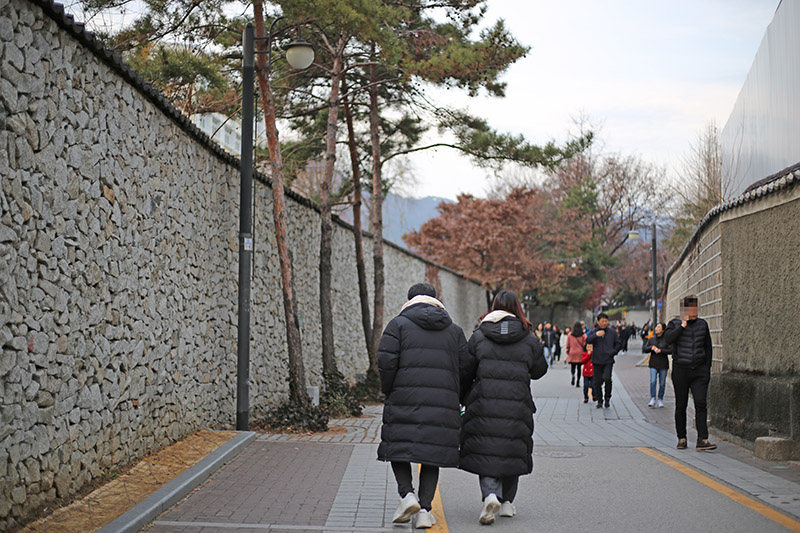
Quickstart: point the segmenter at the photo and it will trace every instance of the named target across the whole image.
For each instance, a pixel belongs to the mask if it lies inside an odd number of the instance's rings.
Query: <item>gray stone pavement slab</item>
[[[538,410],[535,419],[534,439],[538,450],[551,447],[578,446],[587,448],[640,447],[652,448],[667,456],[789,514],[800,517],[800,484],[743,461],[746,454],[732,444],[719,442],[721,448],[736,449],[736,458],[720,452],[696,452],[693,447],[697,432],[690,430],[690,449],[678,451],[675,447],[677,439],[674,433],[674,396],[671,383],[667,383],[664,408],[648,409],[649,393],[649,368],[636,366],[642,359],[641,354],[633,350],[641,348],[632,343],[632,352],[619,355],[614,369],[611,408],[598,410],[592,403],[584,404],[582,389],[571,386],[568,367],[556,363],[542,379],[531,383]],[[694,419],[694,411],[690,408],[686,417],[691,426]],[[636,391],[637,397],[631,397],[627,388]]]
[[[717,531],[778,532],[786,529],[761,515],[704,486],[633,448],[617,447],[582,447],[577,457],[554,457],[536,454],[533,475],[522,476],[515,504],[517,516],[510,518],[497,518],[497,523],[492,527],[505,533],[600,531],[635,532]],[[449,469],[442,472],[440,487],[449,530],[457,533],[486,532],[488,528],[478,523],[481,506],[477,477],[464,472]],[[541,447],[548,452],[571,452],[577,448]]]
[[[631,353],[618,355],[611,406],[605,410],[583,402],[583,390],[570,385],[569,367],[557,363],[542,379],[531,383],[538,411],[535,417],[535,474],[523,477],[517,503],[518,517],[499,520],[505,531],[571,531],[597,529],[666,531],[702,529],[769,532],[783,529],[775,522],[692,479],[641,450],[653,450],[710,478],[788,515],[800,518],[800,486],[788,475],[780,477],[769,471],[770,464],[752,464],[740,447],[721,442],[717,453],[675,449],[672,390],[668,383],[664,409],[647,409],[649,369],[635,366],[643,358],[633,345]],[[411,525],[391,525],[391,517],[399,499],[390,466],[376,460],[382,406],[369,406],[362,418],[330,421],[341,432],[322,435],[262,435],[233,462],[148,527],[152,531],[278,531],[369,532],[410,530]],[[486,531],[477,524],[480,496],[476,476],[453,469],[441,469],[440,493],[450,531]],[[713,521],[707,523],[710,509]]]

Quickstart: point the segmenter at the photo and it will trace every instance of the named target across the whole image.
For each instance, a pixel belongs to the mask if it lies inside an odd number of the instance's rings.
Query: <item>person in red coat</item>
[[[576,322],[572,330],[567,336],[566,349],[567,357],[567,361],[570,365],[571,376],[571,384],[580,387],[580,383],[582,360],[582,355],[586,348],[586,336],[581,322]]]
[[[585,350],[582,354],[582,360],[583,368],[582,372],[584,379],[583,393],[584,395],[584,403],[588,403],[588,394],[589,388],[592,388],[593,402],[597,399],[593,385],[593,369],[592,358],[593,344],[585,344]]]

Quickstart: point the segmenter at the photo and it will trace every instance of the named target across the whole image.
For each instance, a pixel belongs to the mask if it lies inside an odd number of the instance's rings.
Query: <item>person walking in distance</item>
[[[568,337],[572,330],[570,327],[565,327],[564,330],[559,339],[559,347],[560,353],[565,355],[565,359],[564,364],[568,364],[567,349],[566,351]]]
[[[552,327],[552,326],[549,322],[545,324],[542,334],[541,339],[543,345],[545,357],[551,367],[555,358],[555,350],[554,350],[557,340],[555,332]]]
[[[597,318],[597,327],[587,334],[586,343],[593,345],[592,361],[594,370],[593,385],[593,391],[597,401],[597,408],[610,407],[610,401],[612,394],[612,374],[615,355],[619,352],[621,345],[619,337],[614,328],[609,327],[609,317],[604,313],[600,313]]]
[[[696,296],[690,295],[683,298],[681,305],[681,316],[670,321],[663,336],[668,344],[673,344],[673,363],[672,378],[675,394],[675,423],[678,440],[677,449],[687,449],[686,409],[688,405],[688,396],[690,389],[694,400],[697,435],[696,450],[714,450],[717,446],[708,441],[707,410],[707,393],[710,380],[710,372],[712,360],[712,340],[707,322],[698,316],[698,300]]]
[[[571,384],[580,387],[581,370],[583,353],[586,347],[586,335],[580,322],[576,322],[571,332],[566,337],[566,345],[567,361],[570,365],[571,377]]]
[[[650,400],[648,407],[652,407],[664,408],[663,400],[665,391],[665,385],[669,364],[668,356],[672,353],[672,346],[667,343],[664,337],[665,325],[662,323],[657,323],[654,330],[654,335],[646,341],[642,349],[643,353],[649,353],[650,385]],[[658,380],[658,392],[656,388]]]
[[[533,415],[536,411],[531,394],[530,380],[542,377],[548,370],[541,343],[531,332],[531,325],[525,317],[516,295],[510,291],[500,291],[494,299],[491,312],[482,317],[479,327],[469,339],[467,371],[462,374],[461,390],[465,411],[461,436],[460,469],[478,474],[483,503],[479,519],[480,524],[492,524],[498,511],[501,517],[512,517],[517,513],[513,503],[517,492],[519,476],[532,473],[533,463]]]
[[[631,328],[624,322],[620,325],[619,334],[620,332],[621,350],[623,352],[628,352],[628,343],[631,333]]]
[[[459,459],[460,407],[460,373],[467,363],[467,341],[462,329],[453,323],[443,304],[437,299],[435,288],[428,284],[416,284],[409,289],[408,298],[399,315],[388,323],[381,338],[378,351],[378,362],[382,392],[386,395],[378,456],[378,460],[391,462],[401,500],[393,518],[394,523],[407,523],[416,514],[416,528],[431,528],[436,521],[430,511],[438,480],[439,467],[457,467]],[[411,462],[420,464],[419,496],[413,492]]]
[[[562,332],[557,324],[553,324],[552,328],[555,336],[555,340],[553,348],[554,352],[554,360],[560,362],[561,358],[561,344]]]

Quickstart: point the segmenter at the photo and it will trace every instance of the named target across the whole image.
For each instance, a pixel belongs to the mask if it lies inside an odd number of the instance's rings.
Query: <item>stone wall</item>
[[[790,439],[793,458],[800,459],[800,357],[796,348],[797,306],[800,295],[800,171],[794,169],[713,210],[699,228],[679,260],[671,269],[666,289],[667,316],[677,315],[679,299],[689,291],[700,295],[700,316],[708,320],[714,340],[714,363],[709,391],[709,415],[712,428],[751,448],[756,438],[766,436]]]
[[[723,267],[723,312],[725,319],[724,344],[737,348],[728,350],[722,370],[712,378],[711,419],[715,427],[752,443],[757,437],[768,436],[788,438],[793,442],[793,458],[800,459],[800,353],[797,348],[798,303],[800,296],[800,187],[794,186],[721,214]]]
[[[716,372],[722,369],[724,358],[722,300],[723,285],[720,225],[719,219],[715,219],[702,228],[695,236],[693,244],[679,262],[670,271],[667,295],[664,299],[665,305],[659,318],[667,323],[672,319],[680,316],[680,301],[685,295],[693,294],[698,297],[698,314],[708,322],[712,337],[713,353],[712,371]]]
[[[230,426],[235,419],[239,163],[213,144],[152,89],[46,1],[0,0],[0,208],[0,530],[9,529],[58,497],[67,497],[96,477],[201,428]],[[251,406],[254,413],[267,411],[287,397],[285,337],[277,258],[272,237],[271,191],[263,175],[255,185],[255,251],[252,289]],[[318,278],[319,217],[312,203],[291,194],[287,204],[309,385],[321,384]],[[386,320],[398,311],[410,284],[428,279],[438,284],[455,320],[468,332],[486,304],[481,286],[387,243],[386,250]],[[352,229],[341,222],[335,228],[333,262],[335,341],[340,368],[350,380],[368,367],[359,316]]]

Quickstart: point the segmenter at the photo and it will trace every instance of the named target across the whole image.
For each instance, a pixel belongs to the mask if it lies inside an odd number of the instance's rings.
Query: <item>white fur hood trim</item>
[[[418,295],[409,300],[402,306],[401,311],[413,305],[417,304],[422,303],[435,306],[445,310],[445,307],[442,302],[435,298],[425,295]]]
[[[497,310],[490,313],[484,317],[481,323],[486,322],[498,322],[505,318],[510,317],[516,317],[513,314],[506,311],[501,310]]]

